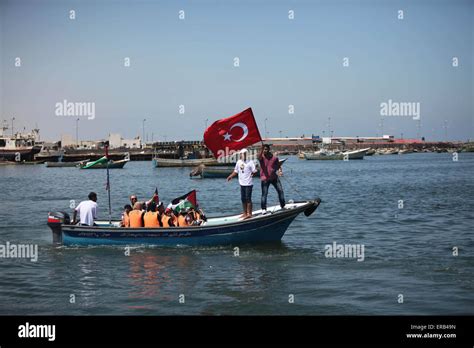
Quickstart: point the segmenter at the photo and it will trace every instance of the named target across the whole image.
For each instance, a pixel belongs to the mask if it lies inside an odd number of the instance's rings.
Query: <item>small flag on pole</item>
[[[157,187],[156,186],[155,191],[153,197],[153,201],[157,204],[159,204],[159,196]]]
[[[170,203],[168,207],[174,210],[179,213],[180,212],[188,208],[197,208],[198,206],[196,191],[197,190],[192,190],[186,194],[176,198]]]

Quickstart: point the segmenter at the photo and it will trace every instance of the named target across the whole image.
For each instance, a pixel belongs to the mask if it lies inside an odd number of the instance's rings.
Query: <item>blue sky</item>
[[[38,124],[43,139],[59,139],[63,133],[75,134],[75,117],[55,116],[55,104],[66,99],[73,102],[96,102],[96,116],[94,121],[81,117],[79,132],[82,139],[104,138],[112,131],[127,137],[141,135],[143,118],[149,140],[164,140],[201,139],[205,124],[252,107],[262,134],[266,117],[269,136],[294,136],[329,133],[328,116],[335,135],[366,136],[380,134],[380,103],[388,101],[419,102],[421,110],[421,134],[427,138],[445,140],[445,119],[449,140],[464,140],[474,137],[473,114],[473,1],[452,0],[368,1],[170,1],[51,1],[47,0],[13,1],[0,0],[1,41],[0,52],[1,78],[0,118],[16,117],[16,126],[30,128]],[[417,136],[417,122],[410,117],[385,117],[383,133],[407,138]],[[76,10],[76,20],[69,20],[69,10]],[[15,57],[21,57],[22,67],[14,67]],[[452,67],[452,57],[459,57],[459,67]],[[240,68],[233,67],[234,57],[240,58]],[[130,57],[131,67],[124,67],[124,57]],[[179,20],[179,10],[185,10],[185,20]],[[404,20],[398,20],[398,10],[404,10]],[[349,67],[343,67],[343,57],[349,57]],[[294,10],[295,18],[288,20],[288,10]],[[295,114],[288,114],[289,104],[294,105]],[[179,105],[185,105],[185,114],[179,114]]]

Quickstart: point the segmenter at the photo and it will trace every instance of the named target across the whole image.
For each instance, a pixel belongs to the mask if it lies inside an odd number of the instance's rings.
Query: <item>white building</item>
[[[85,150],[84,149],[92,150],[101,148],[104,141],[102,140],[94,141],[96,140],[79,140],[79,143],[77,143],[75,138],[74,138],[69,134],[62,134],[61,137],[61,147],[68,147]]]
[[[119,133],[113,133],[109,134],[109,145],[111,149],[116,148],[128,148],[132,149],[141,148],[141,140],[139,136],[136,137],[132,139],[123,139]]]
[[[61,134],[61,146],[64,147],[76,147],[76,141],[71,135],[67,134],[63,134],[62,136]]]

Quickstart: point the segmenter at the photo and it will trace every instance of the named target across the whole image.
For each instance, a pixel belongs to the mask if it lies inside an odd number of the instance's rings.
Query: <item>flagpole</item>
[[[111,219],[112,221],[111,214],[111,199],[110,186],[109,167],[109,162],[108,149],[109,143],[108,140],[105,144],[105,155],[107,160],[107,164],[106,168],[107,172],[107,184],[108,198],[109,216],[109,224],[111,224]]]

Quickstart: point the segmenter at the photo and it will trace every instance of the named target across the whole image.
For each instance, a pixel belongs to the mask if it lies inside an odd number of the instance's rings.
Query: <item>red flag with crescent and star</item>
[[[262,140],[251,108],[249,108],[233,116],[216,121],[205,130],[204,135],[204,142],[206,145],[213,153],[216,158],[228,155],[229,150],[237,151],[246,147],[254,144]]]

